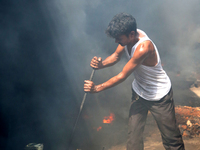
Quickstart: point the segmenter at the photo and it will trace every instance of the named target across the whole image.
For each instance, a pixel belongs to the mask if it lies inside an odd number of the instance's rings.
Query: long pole
[[[69,141],[68,150],[70,150],[71,143],[73,139],[74,134],[78,121],[82,111],[83,107],[84,104],[86,99],[87,93],[85,93],[83,97],[82,101],[78,115],[76,119],[76,121],[73,128],[70,140]],[[90,74],[90,79],[88,80],[92,81],[95,71],[95,69],[93,69],[91,75]]]

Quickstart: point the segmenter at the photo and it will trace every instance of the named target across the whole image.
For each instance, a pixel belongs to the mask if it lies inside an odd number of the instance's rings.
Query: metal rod
[[[70,140],[69,141],[68,150],[70,150],[71,143],[73,139],[74,134],[78,121],[82,111],[83,107],[84,104],[86,99],[87,93],[85,93],[83,97],[82,101],[78,115],[76,119],[76,121],[73,128]],[[91,74],[89,80],[92,81],[95,71],[95,69],[93,69]]]

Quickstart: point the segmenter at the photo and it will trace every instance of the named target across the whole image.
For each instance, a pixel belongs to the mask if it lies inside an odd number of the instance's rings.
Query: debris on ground
[[[179,106],[175,108],[176,114],[177,124],[178,122],[179,126],[181,132],[183,136],[190,137],[200,137],[200,107],[181,106]]]

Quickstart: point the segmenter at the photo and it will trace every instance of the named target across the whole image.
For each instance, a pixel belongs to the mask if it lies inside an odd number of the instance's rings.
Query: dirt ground
[[[162,144],[161,136],[156,124],[154,120],[153,119],[151,114],[149,114],[147,121],[146,127],[144,133],[145,137],[144,138],[144,150],[165,150]],[[191,138],[187,137],[183,137],[184,142],[186,150],[200,150],[200,137],[195,137]],[[110,150],[126,150],[126,143],[122,143],[124,144],[114,146],[109,149]]]
[[[148,116],[147,121],[145,128],[144,135],[145,135],[144,140],[144,150],[165,150],[162,144],[161,136],[156,124],[156,123],[153,118],[153,117],[149,112]],[[188,150],[200,150],[200,137],[187,137],[183,136],[184,143],[185,145],[185,149]],[[126,143],[122,143],[124,144],[117,145],[110,148],[109,150],[126,150]],[[194,93],[199,97],[200,97],[200,87],[197,88],[193,87],[189,89]]]

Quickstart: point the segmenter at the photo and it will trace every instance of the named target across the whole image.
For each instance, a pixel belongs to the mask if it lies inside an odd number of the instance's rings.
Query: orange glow
[[[107,123],[108,124],[112,123],[115,117],[113,113],[110,113],[110,116],[108,116],[104,117],[103,122],[103,123]]]
[[[97,132],[98,131],[103,128],[101,126],[97,128]]]

